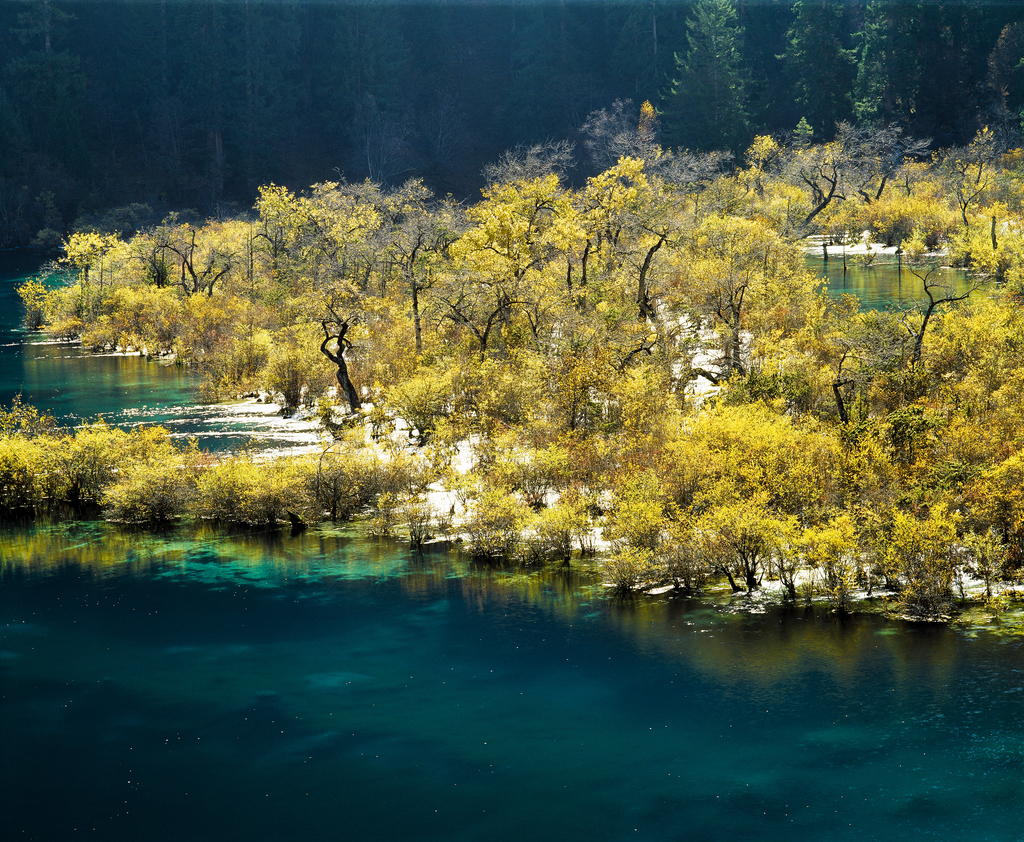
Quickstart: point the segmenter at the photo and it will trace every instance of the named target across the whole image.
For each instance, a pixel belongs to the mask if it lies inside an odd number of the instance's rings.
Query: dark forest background
[[[672,147],[742,151],[755,133],[813,132],[814,141],[827,140],[837,121],[895,122],[938,147],[967,143],[981,126],[1000,123],[1018,130],[1024,101],[1024,10],[1021,3],[795,2],[568,2],[499,3],[485,2],[353,3],[234,0],[0,1],[0,246],[44,244],[75,226],[131,231],[184,208],[204,217],[248,210],[259,186],[272,181],[295,189],[338,178],[394,183],[419,175],[436,192],[475,198],[483,166],[511,147],[550,139],[577,140],[596,126],[593,113],[603,108],[605,121],[634,121],[640,103],[649,99],[661,113],[661,142]],[[579,144],[580,176],[586,173],[585,145]]]

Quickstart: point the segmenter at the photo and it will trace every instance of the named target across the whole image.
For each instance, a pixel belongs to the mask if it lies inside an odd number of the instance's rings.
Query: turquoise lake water
[[[445,551],[418,557],[405,546],[329,529],[300,534],[143,536],[97,525],[70,525],[0,534],[0,720],[4,745],[0,802],[9,839],[206,840],[376,839],[459,840],[953,839],[1020,840],[1024,803],[1024,641],[1017,637],[887,621],[873,615],[839,622],[821,611],[771,609],[754,616],[668,595],[616,601],[587,574],[557,567],[527,571],[478,566]]]
[[[809,269],[825,279],[828,292],[834,296],[846,294],[852,295],[860,300],[862,308],[881,309],[893,307],[906,308],[927,302],[921,279],[906,268],[877,257],[868,263],[863,257],[848,256],[844,266],[843,258],[834,255],[825,263],[820,256],[807,256],[806,263]],[[970,279],[965,271],[939,267],[929,280],[942,282],[954,295],[962,294],[970,288]]]
[[[1019,841],[1024,835],[1024,642],[1007,620],[972,629],[897,622],[868,614],[840,622],[822,609],[736,610],[742,603],[689,600],[666,595],[616,599],[584,565],[519,568],[477,564],[441,547],[419,555],[400,542],[365,538],[357,526],[232,533],[186,528],[155,534],[98,523],[73,523],[0,529],[0,809],[4,839],[191,840],[497,840],[885,840],[917,838]],[[8,345],[0,359],[0,382],[83,414],[128,412],[143,406],[187,418],[187,380],[137,358],[101,358],[100,385],[90,383],[90,360]]]
[[[21,323],[23,309],[16,288],[38,270],[39,257],[18,252],[0,252],[0,405],[7,406],[19,393],[24,401],[52,414],[61,423],[68,426],[101,417],[110,423],[128,427],[139,424],[162,424],[177,438],[196,438],[202,448],[219,451],[236,449],[256,443],[262,449],[284,449],[313,442],[308,425],[274,417],[274,410],[249,403],[221,404],[198,404],[195,398],[195,383],[186,368],[137,356],[88,353],[76,344],[49,342],[44,335],[24,330]]]

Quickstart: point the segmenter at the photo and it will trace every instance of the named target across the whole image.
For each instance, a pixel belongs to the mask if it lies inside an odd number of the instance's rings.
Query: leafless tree
[[[456,95],[449,91],[444,91],[439,94],[436,104],[420,118],[420,133],[428,154],[433,161],[435,170],[439,173],[447,173],[456,167],[462,160],[468,144],[468,130]]]
[[[923,156],[930,146],[931,140],[907,138],[899,126],[865,127],[842,122],[836,126],[836,135],[833,141],[807,148],[797,144],[789,150],[787,168],[792,179],[810,190],[812,207],[800,224],[808,231],[813,221],[832,203],[857,197],[869,204],[880,199],[886,187],[905,161]]]
[[[352,129],[352,135],[361,162],[365,167],[370,181],[385,185],[409,169],[407,139],[410,132],[407,121],[394,118],[380,109],[374,96],[368,92],[360,102]]]
[[[550,140],[528,146],[520,145],[503,153],[496,162],[484,166],[483,174],[488,186],[515,181],[524,181],[543,177],[555,172],[562,181],[576,163],[573,144],[567,141]]]

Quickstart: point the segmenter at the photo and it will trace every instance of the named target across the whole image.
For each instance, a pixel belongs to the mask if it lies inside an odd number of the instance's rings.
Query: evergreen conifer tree
[[[810,124],[829,134],[836,123],[850,116],[849,94],[854,77],[853,52],[844,48],[842,41],[844,14],[843,5],[811,0],[796,0],[793,6],[794,21],[786,36],[786,51],[782,57],[796,111],[808,120]]]
[[[700,0],[693,8],[692,16],[687,23],[688,50],[685,57],[676,56],[677,76],[669,93],[665,111],[667,135],[671,143],[702,149],[737,149],[747,140],[747,80],[740,49],[742,31],[738,26],[735,5],[729,0]]]

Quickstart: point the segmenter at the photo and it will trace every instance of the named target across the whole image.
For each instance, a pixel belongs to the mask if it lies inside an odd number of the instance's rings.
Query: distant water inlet
[[[25,402],[53,415],[61,424],[72,425],[101,418],[109,423],[126,427],[142,424],[162,424],[177,438],[196,438],[201,448],[212,450],[235,450],[257,442],[262,449],[288,449],[317,442],[314,423],[280,417],[276,406],[258,404],[252,401],[207,405],[195,403],[194,381],[185,367],[132,355],[90,353],[77,345],[52,341],[44,335],[24,330],[21,323],[23,309],[16,288],[38,270],[38,258],[14,253],[0,254],[0,405],[8,406],[19,393]]]
[[[313,528],[297,536],[182,532],[153,536],[82,524],[0,533],[0,738],[0,807],[10,839],[65,840],[86,831],[103,840],[272,840],[295,839],[490,840],[640,839],[889,840],[903,838],[1019,840],[1024,793],[1024,641],[994,628],[975,631],[887,622],[871,615],[839,623],[823,612],[772,610],[755,616],[669,596],[618,601],[585,572],[558,567],[524,570],[476,566],[456,553],[414,554],[401,544],[360,538],[352,531]]]
[[[826,262],[819,256],[808,256],[805,261],[809,269],[826,281],[827,292],[834,296],[849,294],[859,299],[863,308],[872,309],[912,306],[927,302],[921,279],[891,255],[872,258],[857,254],[850,254],[844,259],[842,255],[832,254]],[[929,279],[939,281],[958,295],[970,289],[971,279],[966,271],[937,266]]]

